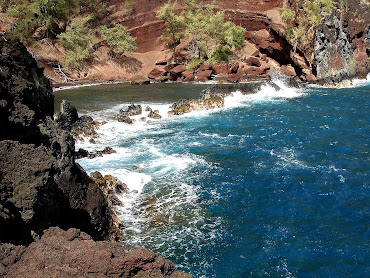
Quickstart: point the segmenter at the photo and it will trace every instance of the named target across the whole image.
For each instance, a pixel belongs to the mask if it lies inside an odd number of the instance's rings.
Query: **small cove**
[[[228,106],[222,110],[202,112],[180,117],[164,117],[160,120],[149,120],[145,123],[137,123],[131,126],[114,121],[114,114],[131,103],[141,104],[144,108],[148,105],[164,112],[173,102],[183,98],[197,98],[202,90],[210,85],[180,84],[158,84],[147,86],[133,86],[117,84],[81,88],[55,92],[57,107],[62,99],[68,99],[81,113],[109,122],[100,129],[101,136],[96,145],[78,141],[77,147],[100,149],[108,145],[116,149],[118,153],[90,160],[82,159],[78,161],[88,173],[96,170],[114,175],[129,185],[132,195],[120,197],[126,205],[121,208],[121,217],[126,224],[126,248],[142,245],[175,262],[182,271],[190,272],[195,277],[362,277],[369,275],[369,215],[368,206],[370,195],[369,182],[369,84],[343,89],[311,88],[304,92],[277,92],[268,87],[257,95],[243,96],[236,94],[228,100]]]

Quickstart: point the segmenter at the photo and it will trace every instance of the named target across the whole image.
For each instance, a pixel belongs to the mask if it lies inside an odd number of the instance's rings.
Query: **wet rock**
[[[177,277],[190,278],[191,276],[177,271],[173,263],[163,258],[144,248],[139,247],[127,252],[123,250],[121,244],[117,243],[111,243],[104,241],[97,242],[93,241],[89,235],[77,229],[71,229],[64,231],[56,227],[46,230],[40,240],[31,244],[25,250],[20,256],[19,260],[8,267],[7,278],[20,277],[34,278],[43,277],[119,277],[127,278],[130,277]]]
[[[145,110],[147,112],[151,112],[152,111],[152,107],[151,109],[148,105]]]
[[[77,110],[67,101],[65,100],[63,100],[61,104],[60,111],[60,113],[56,116],[56,120],[62,128],[72,129],[71,128],[72,126],[79,118]]]
[[[75,151],[75,159],[87,158],[92,159],[96,157],[100,157],[104,155],[102,154],[109,154],[116,153],[116,152],[113,148],[109,147],[105,147],[103,150],[99,151],[90,152],[84,149],[80,148],[79,149],[76,153]]]
[[[123,122],[129,124],[131,124],[135,121],[129,117],[132,116],[139,115],[142,113],[142,109],[141,105],[138,105],[132,104],[127,108],[129,109],[125,110],[121,109],[120,112],[117,117],[116,117],[119,122]]]
[[[123,115],[119,115],[117,118],[118,121],[121,122],[128,124],[133,124],[134,122],[134,120],[127,116]]]
[[[172,109],[167,113],[170,115],[182,115],[194,111],[199,111],[212,109],[221,108],[224,106],[224,96],[231,94],[231,90],[226,93],[222,92],[213,91],[209,89],[203,90],[199,99],[193,100],[181,100],[175,103],[170,107]]]
[[[72,125],[70,129],[72,134],[75,139],[79,140],[84,141],[84,138],[89,138],[89,140],[100,137],[97,131],[98,131],[99,127],[105,124],[107,122],[100,122],[93,120],[93,118],[89,116],[85,115],[83,115],[74,123]]]
[[[157,112],[151,111],[148,115],[147,117],[149,118],[156,119],[161,119],[162,118]]]
[[[295,69],[290,65],[286,65],[288,66],[282,66],[280,70],[284,75],[289,76],[295,76],[297,75]]]
[[[113,209],[114,213],[117,214],[115,210],[115,206],[121,206],[122,204],[121,202],[116,195],[116,194],[129,193],[127,185],[123,183],[117,178],[110,175],[106,175],[103,177],[100,172],[96,171],[92,173],[91,173],[90,177],[99,185],[99,187],[102,191],[107,201],[110,208]],[[119,222],[121,223],[117,223],[117,227],[122,227],[123,223]]]
[[[213,80],[217,82],[218,83],[226,83],[230,81],[228,81],[229,75],[230,74],[223,73],[221,74],[219,74],[215,76]]]

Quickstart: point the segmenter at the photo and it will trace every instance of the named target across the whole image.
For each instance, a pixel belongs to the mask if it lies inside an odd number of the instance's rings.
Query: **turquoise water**
[[[179,269],[190,273],[195,277],[369,277],[370,201],[369,174],[369,102],[370,84],[343,89],[312,88],[306,91],[294,91],[288,88],[278,92],[267,86],[256,95],[245,96],[236,93],[227,100],[225,109],[196,113],[179,117],[165,116],[170,102],[163,98],[144,100],[141,104],[159,110],[164,119],[136,123],[131,126],[114,121],[114,115],[131,101],[114,99],[99,109],[94,106],[90,114],[95,118],[108,120],[108,124],[102,126],[97,144],[79,142],[77,146],[93,150],[109,145],[118,153],[91,160],[83,159],[78,162],[89,172],[97,170],[117,176],[129,186],[131,193],[119,196],[125,205],[116,209],[127,227],[124,231],[126,238],[125,248],[139,245],[144,246],[175,262]],[[177,93],[185,94],[190,87],[175,86]],[[84,112],[89,111],[89,104],[85,103]],[[91,101],[96,97],[92,92]]]

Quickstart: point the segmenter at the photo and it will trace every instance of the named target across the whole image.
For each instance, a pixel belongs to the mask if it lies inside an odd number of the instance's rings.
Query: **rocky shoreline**
[[[189,275],[178,272],[172,263],[143,248],[127,251],[116,241],[122,240],[121,225],[111,208],[114,199],[110,198],[112,189],[98,179],[89,176],[75,161],[75,140],[73,140],[71,122],[81,120],[75,110],[67,105],[58,120],[53,120],[54,108],[54,98],[49,81],[23,45],[17,42],[3,41],[0,45],[0,117],[2,125],[0,136],[0,247],[0,275],[6,277],[70,277],[138,277],[192,277]],[[94,124],[88,119],[82,119],[83,123]]]

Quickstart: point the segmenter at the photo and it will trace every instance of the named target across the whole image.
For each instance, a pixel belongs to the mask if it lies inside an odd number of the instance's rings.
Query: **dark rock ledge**
[[[83,169],[75,162],[74,141],[69,123],[76,120],[77,114],[71,107],[64,107],[72,110],[65,114],[70,116],[62,120],[55,121],[53,117],[54,109],[54,97],[48,80],[24,46],[18,42],[2,41],[0,45],[0,225],[0,276],[11,277],[191,277],[176,271],[174,265],[168,261],[143,248],[135,249],[128,252],[124,251],[119,243],[113,242],[121,239],[120,224],[109,206],[116,201],[106,195],[111,193],[111,189],[104,190],[103,185],[89,177]]]

